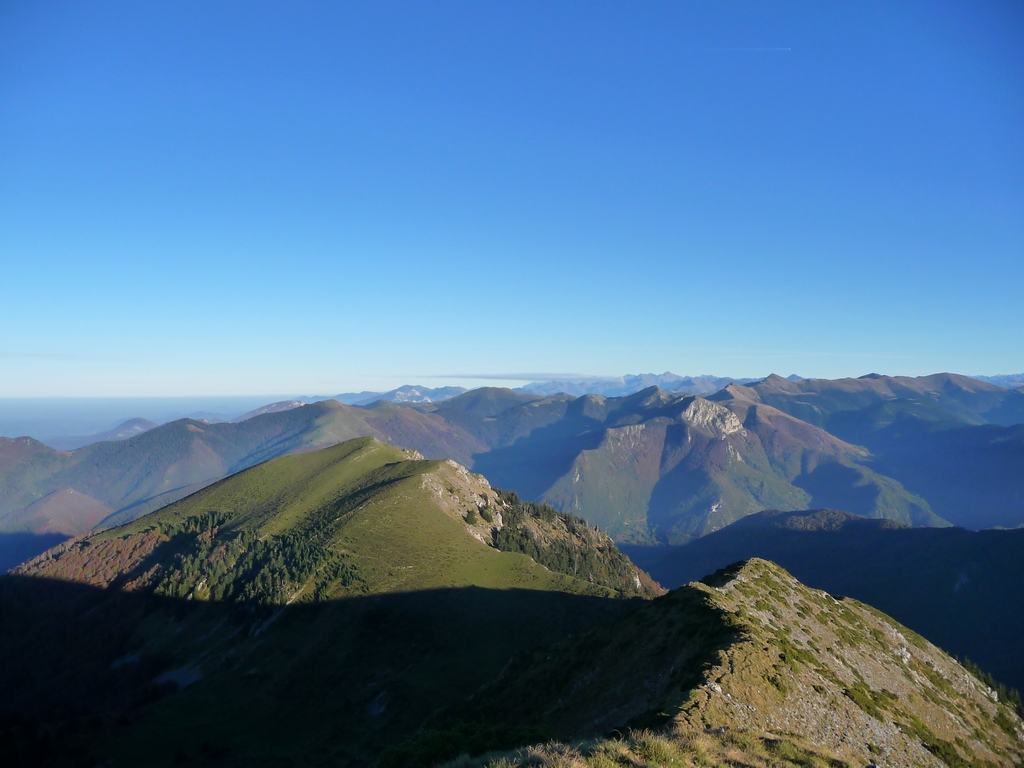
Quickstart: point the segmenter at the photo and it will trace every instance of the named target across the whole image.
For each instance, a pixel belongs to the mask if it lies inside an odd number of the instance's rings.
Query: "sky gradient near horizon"
[[[226,395],[383,390],[405,383],[477,385],[547,372],[611,375],[654,371],[756,378],[772,372],[829,378],[870,372],[998,374],[1024,370],[1024,2],[712,2],[149,3],[3,3],[0,15],[0,397]]]

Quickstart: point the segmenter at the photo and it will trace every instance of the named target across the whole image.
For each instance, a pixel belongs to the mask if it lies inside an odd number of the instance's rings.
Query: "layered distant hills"
[[[579,396],[587,394],[598,394],[608,397],[617,397],[629,395],[652,386],[656,386],[667,392],[706,395],[716,392],[732,383],[751,383],[756,379],[736,379],[706,375],[694,377],[677,375],[670,372],[659,374],[649,374],[629,375],[613,378],[586,378],[560,379],[532,382],[516,390],[528,394],[551,395],[562,393]]]
[[[977,375],[972,377],[979,380],[1007,388],[1019,389],[1024,387],[1024,373],[1019,374],[1009,374],[990,376]]]
[[[762,412],[760,420],[744,419],[725,406],[697,396],[669,394],[654,387],[621,399],[596,396],[547,398],[507,409],[486,422],[451,413],[461,405],[459,398],[440,405],[436,411],[495,447],[474,457],[474,466],[498,483],[582,515],[624,541],[680,541],[715,530],[747,514],[766,508],[805,508],[824,498],[842,498],[844,506],[869,515],[899,519],[915,524],[944,524],[922,499],[860,464],[867,452],[778,411]]]
[[[125,440],[136,436],[157,426],[154,422],[141,418],[133,418],[122,423],[110,430],[89,435],[57,437],[48,439],[47,443],[50,447],[64,451],[74,450],[81,447],[95,442]]]
[[[29,438],[0,439],[0,532],[18,538],[18,557],[25,557],[25,535],[76,535],[97,526],[121,523],[175,500],[229,474],[276,456],[328,446],[358,436],[368,436],[436,458],[451,457],[525,498],[578,514],[621,541],[682,543],[765,509],[798,510],[823,506],[914,525],[957,524],[971,529],[1024,524],[1024,393],[949,373],[919,378],[872,376],[834,381],[785,379],[775,376],[747,385],[733,383],[707,398],[652,387],[624,397],[541,395],[485,387],[433,403],[396,403],[378,400],[367,407],[347,406],[331,400],[300,406],[294,401],[236,423],[211,424],[187,419],[165,424],[126,440],[98,442],[72,451],[57,451]]]
[[[440,420],[408,409],[359,410],[333,401],[327,401],[258,416],[236,423],[211,424],[186,418],[157,427],[128,440],[97,442],[71,452],[57,451],[31,438],[0,438],[0,531],[11,533],[58,533],[72,536],[98,526],[127,521],[176,500],[221,478],[276,456],[330,446],[355,437],[370,436],[405,445],[429,445],[431,455],[462,455],[463,450],[448,451],[450,442],[462,449],[465,436],[456,434]]]
[[[345,404],[361,406],[380,401],[402,403],[427,403],[440,401],[454,397],[467,391],[464,387],[452,386],[436,388],[425,387],[421,385],[405,385],[396,389],[385,392],[379,392],[365,391],[357,393],[346,393],[337,395],[333,398]]]

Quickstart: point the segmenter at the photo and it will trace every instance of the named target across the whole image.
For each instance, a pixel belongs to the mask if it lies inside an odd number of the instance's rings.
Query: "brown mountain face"
[[[6,441],[0,454],[0,531],[32,531],[25,508],[54,493],[71,490],[48,530],[73,536],[94,522],[96,502],[113,510],[101,524],[123,523],[189,494],[220,478],[276,456],[314,449],[369,435],[433,458],[450,457],[483,473],[500,486],[581,515],[621,540],[678,542],[716,530],[745,515],[766,508],[794,509],[830,505],[866,515],[896,519],[913,524],[942,524],[924,501],[864,465],[866,452],[790,415],[751,399],[729,398],[718,403],[690,395],[673,395],[653,387],[626,397],[608,399],[599,395],[538,397],[495,388],[476,390],[441,403],[404,406],[383,402],[364,409],[326,401],[224,425],[182,419],[124,441],[96,443],[64,454],[32,441]]]
[[[862,463],[881,476],[886,476],[925,501],[935,514],[957,525],[975,529],[999,526],[1011,528],[1024,523],[1024,399],[1020,391],[1007,389],[952,373],[913,378],[871,375],[857,379],[790,381],[774,375],[749,386],[732,385],[711,398],[733,409],[742,402],[767,405],[822,428],[848,442],[866,447],[871,455]],[[862,514],[864,510],[844,504],[841,498],[819,497],[814,505],[835,506]]]
[[[87,532],[107,518],[114,510],[106,504],[70,488],[65,488],[51,493],[10,516],[10,524],[36,534],[54,534],[77,535]]]
[[[72,490],[47,530],[74,535],[95,518],[96,502],[113,510],[103,524],[124,522],[184,496],[228,474],[276,456],[335,444],[359,436],[371,436],[434,458],[451,457],[525,497],[582,515],[620,540],[681,542],[720,528],[745,515],[765,509],[827,507],[919,525],[943,525],[947,519],[969,527],[1018,524],[1023,478],[1020,427],[980,423],[986,420],[1013,420],[1020,393],[962,377],[943,374],[918,379],[874,376],[859,379],[791,381],[774,376],[750,386],[733,384],[709,399],[668,393],[653,387],[625,397],[528,395],[498,388],[481,388],[440,403],[405,405],[383,402],[364,409],[328,401],[259,416],[236,424],[214,424],[182,419],[125,441],[97,443],[72,452],[57,452],[29,439],[7,440],[0,446],[0,532],[31,532],[26,508],[59,491]],[[79,501],[81,522],[72,520]]]
[[[681,541],[716,530],[747,514],[766,508],[796,509],[816,504],[838,506],[871,516],[897,519],[912,524],[942,524],[924,501],[862,465],[867,452],[780,411],[747,400],[716,403],[700,397],[672,395],[653,388],[626,398],[605,398],[593,395],[556,401],[539,401],[508,409],[497,422],[526,424],[526,417],[514,418],[522,411],[532,411],[544,425],[476,457],[474,466],[499,484],[581,515],[625,541]]]

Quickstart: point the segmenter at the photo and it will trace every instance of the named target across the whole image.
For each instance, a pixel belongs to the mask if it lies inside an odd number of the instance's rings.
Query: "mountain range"
[[[797,510],[824,506],[916,525],[957,524],[971,529],[1024,524],[1024,393],[942,373],[916,379],[874,376],[834,381],[770,378],[748,385],[732,384],[708,398],[650,388],[626,397],[534,395],[497,388],[480,388],[437,403],[375,402],[368,407],[352,407],[328,400],[255,416],[237,423],[211,424],[188,419],[166,424],[127,440],[95,443],[70,452],[55,450],[29,438],[0,439],[0,531],[18,546],[0,541],[0,552],[31,553],[31,535],[76,535],[98,526],[121,523],[171,502],[224,476],[276,456],[328,446],[356,436],[369,436],[437,458],[450,457],[526,498],[580,515],[620,541],[682,543],[764,509]],[[40,539],[37,552],[54,542]]]
[[[385,392],[377,392],[365,391],[357,393],[344,393],[331,398],[348,405],[364,406],[379,401],[402,403],[427,403],[436,402],[454,397],[467,391],[465,387],[454,386],[431,388],[420,385],[404,385],[398,388]]]
[[[674,392],[703,395],[714,393],[732,383],[750,383],[757,379],[737,379],[707,375],[692,377],[665,372],[661,374],[649,374],[627,375],[620,377],[604,377],[559,379],[532,382],[515,390],[524,393],[548,396],[562,393],[580,396],[588,394],[598,394],[608,397],[618,397],[630,395],[649,387],[656,386],[667,392]]]
[[[735,409],[745,403],[768,405],[825,430],[843,440],[866,447],[870,453],[866,465],[925,498],[936,514],[966,528],[1013,527],[1024,523],[1024,395],[1024,391],[1003,388],[951,373],[916,378],[869,375],[858,379],[790,381],[774,376],[749,386],[731,385],[712,398]],[[856,512],[860,510],[824,503]]]
[[[71,451],[89,444],[97,442],[126,440],[158,426],[156,423],[142,418],[131,418],[111,429],[90,435],[74,436],[64,436],[48,438],[46,444],[59,451]]]
[[[979,380],[1007,388],[1019,389],[1024,387],[1024,373],[1013,374],[990,376],[978,375],[971,377]]]
[[[125,525],[66,541],[0,579],[0,734],[6,758],[20,765],[334,765],[427,766],[453,759],[460,765],[648,765],[736,763],[752,766],[1013,765],[1024,759],[1024,728],[1014,703],[917,634],[871,607],[806,587],[776,564],[752,559],[665,594],[602,533],[575,516],[524,501],[450,460],[433,460],[365,437],[260,463]]]

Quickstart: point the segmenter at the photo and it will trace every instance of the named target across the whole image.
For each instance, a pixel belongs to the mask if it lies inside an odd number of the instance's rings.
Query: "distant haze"
[[[712,394],[732,382],[746,383],[759,379],[752,377],[689,376],[666,372],[659,374],[629,374],[618,376],[561,375],[552,380],[489,380],[484,377],[462,378],[461,385],[428,387],[405,384],[388,390],[366,390],[328,394],[301,393],[258,395],[171,397],[70,397],[0,398],[0,437],[30,436],[45,442],[49,439],[85,436],[107,432],[131,419],[140,418],[160,424],[186,417],[210,421],[231,421],[264,407],[290,400],[309,402],[333,398],[347,404],[364,406],[380,399],[403,403],[435,402],[481,386],[506,386],[525,393],[546,395],[562,392],[575,395],[593,393],[612,397],[625,395],[656,384],[667,391],[705,395]],[[1024,374],[973,377],[1002,387],[1015,388],[1024,385]],[[75,439],[67,445],[86,444]],[[803,378],[791,373],[790,380]]]
[[[0,435],[11,437],[26,435],[45,441],[49,437],[72,435],[86,435],[109,430],[132,418],[142,418],[158,423],[186,417],[209,420],[226,421],[281,398],[272,395],[262,396],[158,398],[0,398]]]

